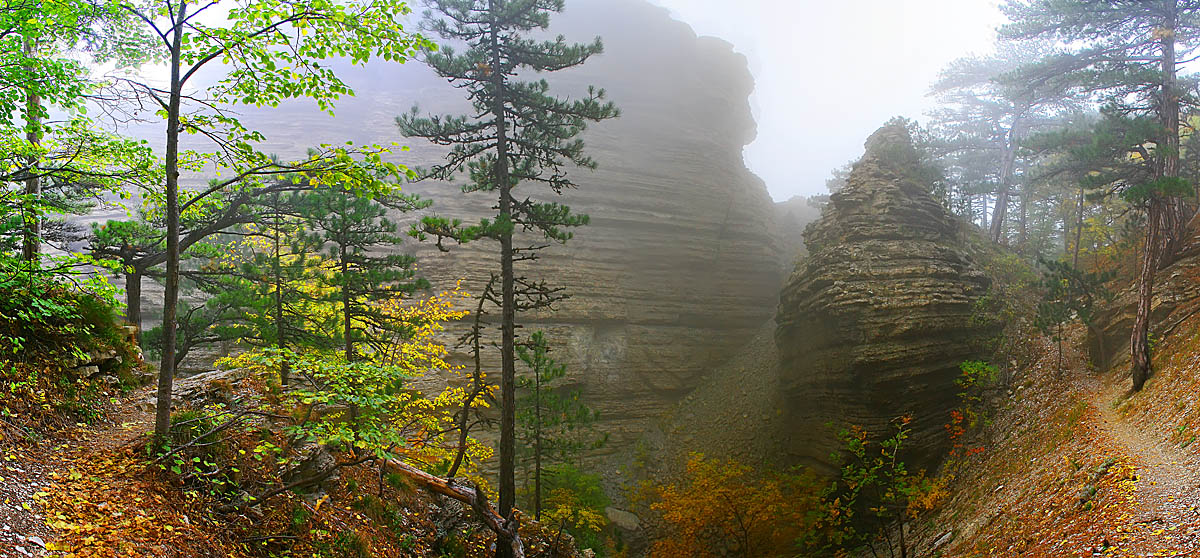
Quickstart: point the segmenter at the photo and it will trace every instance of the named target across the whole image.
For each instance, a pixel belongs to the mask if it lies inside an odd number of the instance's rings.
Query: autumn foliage
[[[698,453],[691,454],[682,476],[670,484],[644,483],[636,496],[647,504],[659,535],[650,552],[653,558],[728,556],[780,557],[814,557],[851,556],[868,549],[878,556],[886,556],[907,543],[898,535],[904,524],[941,505],[948,494],[946,479],[928,477],[924,471],[910,472],[900,458],[908,433],[909,416],[896,418],[891,435],[881,441],[862,428],[851,426],[836,433],[843,446],[837,457],[840,467],[837,477],[824,477],[802,466],[785,472],[759,472],[734,460],[709,459]]]
[[[672,484],[644,484],[639,495],[650,502],[650,509],[657,513],[665,533],[652,545],[651,556],[655,558],[722,556],[792,556],[795,541],[813,522],[813,516],[821,514],[821,491],[813,489],[820,483],[813,475],[758,475],[749,467],[735,461],[704,458],[703,454],[695,453],[689,457],[683,478]]]

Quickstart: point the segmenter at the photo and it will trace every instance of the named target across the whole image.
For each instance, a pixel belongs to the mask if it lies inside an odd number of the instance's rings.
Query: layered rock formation
[[[783,276],[773,226],[774,207],[762,182],[745,168],[740,151],[756,134],[747,99],[754,85],[744,58],[723,41],[696,37],[688,26],[670,19],[666,11],[635,0],[574,1],[551,29],[577,41],[601,35],[607,51],[577,69],[545,76],[557,93],[577,93],[591,83],[605,88],[622,111],[621,118],[597,124],[585,134],[586,150],[600,165],[595,172],[580,169],[571,173],[579,187],[559,199],[592,219],[568,244],[547,249],[543,260],[517,270],[566,289],[571,296],[555,312],[521,317],[524,334],[541,328],[555,346],[553,356],[568,365],[569,380],[582,388],[584,401],[600,411],[600,429],[612,435],[605,451],[621,452],[645,430],[647,422],[696,386],[705,372],[730,356],[770,318]],[[428,246],[419,248],[422,273],[441,286],[465,277],[468,290],[477,292],[495,266],[495,244],[482,243],[443,254]],[[417,190],[434,200],[434,213],[465,217],[487,214],[496,199],[485,195],[462,196],[455,184],[418,185]],[[548,198],[538,187],[520,186],[517,194]],[[494,352],[487,364],[499,370]]]
[[[803,463],[828,471],[830,453],[838,448],[833,429],[825,425],[832,420],[837,428],[857,424],[876,434],[886,432],[892,419],[905,414],[913,415],[911,447],[919,448],[914,461],[928,463],[946,437],[942,425],[956,400],[955,379],[962,361],[982,356],[979,342],[995,333],[996,325],[973,322],[971,309],[990,283],[966,252],[965,228],[929,194],[929,186],[917,181],[918,157],[903,126],[887,125],[867,139],[865,156],[855,165],[845,188],[834,194],[821,219],[806,229],[804,237],[810,254],[799,263],[780,296],[775,338],[780,354],[782,388],[786,394],[793,456]]]

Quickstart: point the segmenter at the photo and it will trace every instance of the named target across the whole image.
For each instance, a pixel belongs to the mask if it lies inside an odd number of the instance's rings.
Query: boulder
[[[775,339],[780,356],[781,388],[786,399],[785,417],[793,459],[827,472],[834,470],[829,455],[839,448],[834,431],[852,424],[875,434],[888,434],[891,421],[903,415],[912,415],[911,462],[932,463],[942,452],[947,439],[942,426],[957,402],[955,381],[961,361],[985,357],[985,341],[998,333],[998,323],[973,319],[973,307],[991,283],[970,255],[967,235],[978,234],[951,215],[930,193],[931,186],[921,180],[919,157],[904,126],[890,123],[867,139],[865,156],[854,166],[845,188],[833,194],[820,220],[809,226],[803,234],[809,255],[801,260],[784,287],[777,313]]]

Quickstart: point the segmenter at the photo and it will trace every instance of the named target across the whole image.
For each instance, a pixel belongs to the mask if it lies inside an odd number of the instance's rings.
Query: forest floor
[[[211,541],[211,532],[178,510],[187,508],[184,502],[171,502],[182,498],[182,493],[163,484],[161,478],[148,468],[139,442],[153,427],[153,413],[139,404],[152,394],[153,385],[109,398],[99,411],[99,418],[88,424],[78,423],[44,436],[5,441],[0,475],[0,557],[60,556],[73,557],[106,556],[198,556],[209,550],[213,556],[222,555],[219,541]]]
[[[60,557],[65,558],[231,558],[273,555],[316,556],[400,556],[429,557],[445,555],[444,545],[453,545],[458,555],[473,558],[489,556],[493,536],[456,502],[437,500],[406,484],[383,483],[378,468],[363,465],[341,469],[313,502],[290,492],[237,513],[216,513],[214,496],[182,482],[181,477],[148,461],[145,446],[153,426],[153,385],[127,392],[104,394],[90,421],[32,430],[0,422],[0,501],[0,558]],[[569,538],[559,542],[559,533],[525,520],[521,532],[531,556],[551,554],[550,545],[570,544]],[[175,385],[177,398],[187,385],[203,378],[197,376]]]
[[[955,495],[943,509],[913,526],[924,556],[1137,557],[1200,557],[1200,444],[1193,446],[1192,426],[1163,422],[1161,408],[1167,404],[1181,412],[1197,408],[1197,390],[1175,391],[1171,378],[1181,373],[1167,363],[1159,373],[1167,379],[1152,381],[1142,393],[1130,394],[1128,376],[1115,371],[1100,374],[1090,369],[1081,350],[1082,332],[1078,331],[1064,343],[1063,370],[1058,369],[1057,345],[1046,339],[1038,340],[1040,358],[1014,381],[1013,387],[993,423],[982,454],[950,465],[955,477]],[[1156,392],[1162,401],[1148,401]]]

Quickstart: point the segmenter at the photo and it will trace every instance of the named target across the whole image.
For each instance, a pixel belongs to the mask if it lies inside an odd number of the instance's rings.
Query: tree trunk
[[[140,336],[142,326],[141,305],[141,288],[142,274],[136,271],[127,274],[125,282],[126,300],[126,318],[129,323],[137,328]]]
[[[492,531],[497,534],[497,555],[504,555],[513,558],[524,558],[524,548],[517,529],[517,524],[493,510],[487,500],[486,493],[473,487],[459,485],[449,480],[439,478],[398,460],[386,460],[386,465],[413,481],[414,483],[431,492],[452,498],[470,506]],[[508,545],[500,544],[507,541]]]
[[[535,520],[540,522],[541,503],[542,489],[541,491],[542,459],[542,437],[541,433],[542,423],[541,419],[542,401],[540,397],[541,391],[541,380],[540,371],[536,366],[534,370],[535,376],[535,431],[534,446],[535,476],[534,480],[535,484],[534,504],[535,516]]]
[[[276,327],[276,346],[281,351],[285,350],[287,346],[285,336],[285,325],[283,319],[282,284],[281,267],[281,219],[280,196],[277,191],[273,196],[274,211],[273,252],[272,264],[274,284],[275,282],[274,311]],[[282,386],[287,386],[289,382],[290,365],[286,357],[281,356],[280,369],[280,381]]]
[[[513,261],[512,228],[500,233],[502,330],[501,349],[502,368],[501,385],[501,424],[499,462],[499,512],[502,517],[511,519],[515,505],[515,283]],[[507,127],[504,92],[506,86],[500,52],[498,10],[495,0],[489,0],[491,65],[494,103],[491,109],[496,122],[496,138],[497,157],[495,162],[494,175],[499,194],[499,224],[503,227],[511,226],[512,201],[508,162]],[[512,550],[497,544],[497,558],[513,558]]]
[[[1160,230],[1160,223],[1158,203],[1152,200],[1148,215],[1148,229],[1145,239],[1140,272],[1138,282],[1138,304],[1131,339],[1132,384],[1134,391],[1141,391],[1151,372],[1151,359],[1148,336],[1155,272],[1157,268]]]
[[[1175,0],[1165,0],[1167,18],[1163,26],[1162,38],[1160,39],[1162,52],[1161,119],[1164,137],[1161,164],[1160,177],[1178,177],[1180,172],[1180,146],[1179,135],[1180,113],[1180,95],[1177,84],[1176,30],[1178,22],[1178,8]],[[1171,196],[1168,200],[1165,214],[1168,227],[1159,232],[1164,235],[1162,241],[1164,246],[1159,255],[1159,266],[1171,262],[1184,235],[1184,230],[1189,220],[1188,205],[1184,199],[1178,196]]]
[[[349,224],[346,219],[349,212],[347,205],[347,197],[350,193],[343,193],[337,198],[340,205],[341,217],[339,224],[340,228],[337,233],[338,256],[341,276],[343,324],[344,344],[344,357],[347,362],[353,362],[355,357],[352,337],[353,331],[351,323],[352,314],[347,245],[349,241]]]
[[[1031,193],[1031,187],[1027,184],[1024,188],[1020,196],[1018,223],[1018,253],[1025,255],[1028,250],[1028,210],[1029,200]]]
[[[1175,195],[1162,200],[1152,193],[1147,212],[1147,232],[1138,284],[1138,304],[1131,339],[1132,384],[1135,391],[1140,391],[1152,372],[1149,342],[1149,332],[1155,272],[1160,264],[1172,258],[1186,221],[1183,217],[1184,201]],[[1176,89],[1176,68],[1175,31],[1178,15],[1175,0],[1163,0],[1165,20],[1160,31],[1161,65],[1162,80],[1160,88],[1159,118],[1162,125],[1162,139],[1158,154],[1157,178],[1176,177],[1179,172],[1179,99]]]
[[[1062,212],[1058,212],[1062,217],[1063,243],[1062,247],[1064,254],[1070,252],[1071,224],[1069,214]]]
[[[347,261],[348,224],[345,218],[349,211],[345,204],[348,193],[340,196],[342,213],[341,226],[338,236],[338,244],[342,286],[342,305],[344,325],[343,329],[344,337],[344,356],[347,363],[354,362],[355,358],[354,346],[352,338],[353,330],[351,324],[352,314],[348,259]],[[358,425],[359,421],[359,406],[355,404],[350,404],[350,422],[353,434],[356,438],[359,431]]]
[[[32,85],[27,94],[26,138],[33,148],[41,142],[41,99]],[[40,252],[41,216],[35,214],[26,219],[22,249],[23,259],[28,262],[33,262],[37,259]],[[37,169],[37,157],[31,155],[27,161],[29,165],[28,176],[25,180],[25,194],[29,197],[30,203],[39,198],[41,191],[41,183]],[[36,53],[36,45],[34,39],[26,38],[25,43],[25,56],[32,58]]]
[[[1073,250],[1073,267],[1078,270],[1080,248],[1082,237],[1082,231],[1084,220],[1085,189],[1082,185],[1079,190],[1078,203],[1078,208],[1075,235],[1075,244]]]
[[[1019,124],[1019,118],[1012,126],[1007,134],[1006,143],[1001,166],[999,180],[999,190],[990,228],[990,235],[993,242],[1000,243],[1003,236],[1004,226],[1007,220],[1007,213],[1012,176],[1015,164],[1017,145],[1017,132],[1016,128]]]
[[[479,298],[473,318],[473,325],[471,335],[472,351],[474,366],[472,377],[472,389],[463,402],[461,414],[458,419],[459,441],[455,456],[447,474],[448,479],[455,477],[465,457],[470,426],[470,415],[474,400],[482,394],[485,388],[482,375],[481,351],[482,321],[484,313],[484,306],[492,292],[497,277],[493,273]]]
[[[179,207],[178,194],[179,180],[178,157],[182,87],[181,78],[181,59],[182,43],[187,7],[186,2],[180,2],[175,18],[171,49],[171,86],[167,112],[166,148],[165,159],[166,173],[165,188],[167,241],[165,293],[162,324],[163,332],[162,356],[158,383],[155,425],[155,439],[158,444],[162,443],[168,434],[170,423],[171,393],[175,370],[176,320],[179,286]]]

